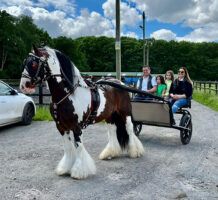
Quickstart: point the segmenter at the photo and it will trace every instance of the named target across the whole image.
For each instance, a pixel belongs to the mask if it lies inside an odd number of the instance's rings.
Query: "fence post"
[[[209,82],[209,95],[211,92],[211,82]]]
[[[42,84],[39,84],[39,105],[43,105],[43,88]]]
[[[216,96],[218,93],[218,82],[215,82],[215,84]]]

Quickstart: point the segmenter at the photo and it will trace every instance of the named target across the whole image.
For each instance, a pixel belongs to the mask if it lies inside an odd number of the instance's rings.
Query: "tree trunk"
[[[4,67],[7,57],[7,51],[6,54],[3,48],[2,57],[1,66],[0,71],[3,71]]]

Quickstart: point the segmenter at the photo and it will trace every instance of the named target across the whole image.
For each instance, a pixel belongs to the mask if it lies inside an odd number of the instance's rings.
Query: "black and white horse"
[[[99,157],[101,159],[107,159],[117,157],[121,155],[122,151],[127,150],[129,157],[134,158],[142,156],[144,152],[143,146],[133,132],[133,125],[131,119],[131,104],[128,92],[108,86],[103,87],[95,87],[88,85],[81,75],[79,71],[69,59],[69,58],[60,52],[49,47],[37,48],[33,47],[33,52],[29,54],[24,63],[24,68],[20,84],[20,89],[25,93],[34,93],[36,84],[42,81],[46,81],[50,90],[52,98],[51,99],[50,110],[56,124],[57,128],[62,136],[64,147],[64,155],[57,167],[55,172],[59,175],[70,174],[72,178],[80,179],[85,178],[90,175],[95,174],[96,168],[93,160],[84,147],[82,140],[82,128],[90,123],[96,123],[103,120],[107,123],[109,141]]]

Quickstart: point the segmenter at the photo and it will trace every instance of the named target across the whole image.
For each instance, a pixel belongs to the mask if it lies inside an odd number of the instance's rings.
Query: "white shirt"
[[[147,86],[149,78],[149,76],[147,77],[143,77],[142,85],[142,89],[143,91],[147,91]],[[153,87],[157,85],[156,79],[157,78],[153,76],[151,82],[152,87]],[[138,79],[137,84],[137,88],[139,88],[140,83],[140,79]]]

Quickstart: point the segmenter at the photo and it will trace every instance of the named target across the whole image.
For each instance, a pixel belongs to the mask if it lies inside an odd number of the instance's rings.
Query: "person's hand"
[[[178,100],[179,98],[179,96],[178,95],[170,94],[170,97],[174,99],[174,100]]]
[[[173,98],[174,94],[173,96],[172,92],[169,96],[172,98]]]

